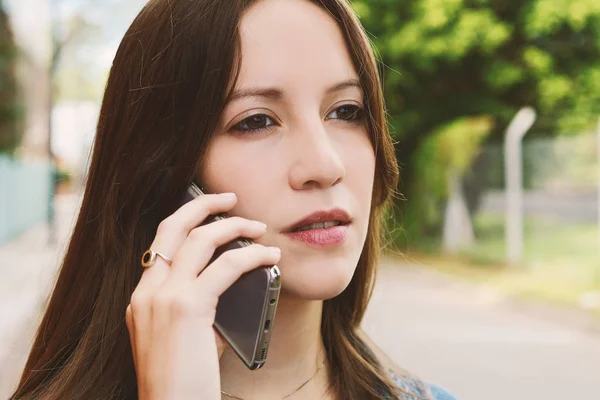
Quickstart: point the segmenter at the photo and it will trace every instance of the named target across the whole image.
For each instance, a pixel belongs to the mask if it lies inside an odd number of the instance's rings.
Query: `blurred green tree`
[[[424,199],[423,179],[432,173],[424,167],[435,168],[436,162],[428,163],[424,155],[435,156],[425,144],[429,136],[464,117],[487,116],[493,121],[493,128],[488,140],[500,140],[507,124],[521,106],[532,105],[541,116],[529,136],[574,132],[592,128],[600,113],[600,0],[532,0],[516,1],[494,0],[354,0],[353,5],[370,36],[384,64],[384,87],[391,128],[397,142],[396,149],[401,168],[401,181],[399,190],[408,199],[398,203],[398,218],[412,222],[408,228],[410,237],[414,239],[427,232],[439,234],[439,222],[419,216]],[[472,185],[467,197],[472,208],[478,201],[478,185]],[[437,188],[426,188],[435,193]]]
[[[7,15],[0,1],[0,153],[5,153],[12,154],[20,143],[23,133],[23,109],[21,105],[20,92],[17,81],[15,64],[18,55]]]

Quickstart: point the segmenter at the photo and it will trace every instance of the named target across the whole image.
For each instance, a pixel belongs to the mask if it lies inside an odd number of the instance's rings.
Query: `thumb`
[[[213,328],[215,336],[215,341],[217,346],[218,358],[220,359],[225,350],[227,346],[227,342],[225,340],[217,330]]]

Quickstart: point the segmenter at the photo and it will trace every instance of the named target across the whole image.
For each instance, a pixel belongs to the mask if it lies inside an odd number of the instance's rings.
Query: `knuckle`
[[[203,226],[201,226],[195,228],[191,230],[188,236],[192,241],[198,241],[200,242],[205,241],[205,230]]]
[[[150,303],[149,299],[150,300],[148,295],[136,291],[132,295],[130,300],[130,304],[128,308],[131,312],[133,312],[140,309],[140,308],[147,307]]]
[[[162,235],[171,232],[175,229],[175,224],[174,220],[172,216],[169,216],[160,222],[157,228],[157,235]]]
[[[225,265],[231,266],[232,265],[236,265],[237,263],[237,258],[238,260],[237,254],[239,253],[239,249],[233,249],[235,250],[230,250],[226,251],[220,256]]]

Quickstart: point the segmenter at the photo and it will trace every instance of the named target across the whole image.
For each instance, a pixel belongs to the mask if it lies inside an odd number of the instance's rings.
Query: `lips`
[[[333,226],[347,225],[351,220],[349,215],[345,210],[338,208],[326,211],[324,210],[313,213],[305,217],[284,229],[283,233],[289,233],[301,231],[305,231],[308,229],[327,229]],[[312,224],[320,224],[311,227]]]
[[[302,230],[303,231],[293,231],[285,234],[289,239],[311,246],[321,248],[329,248],[338,246],[345,242],[348,235],[349,225],[345,224],[346,225],[338,225],[327,228]]]

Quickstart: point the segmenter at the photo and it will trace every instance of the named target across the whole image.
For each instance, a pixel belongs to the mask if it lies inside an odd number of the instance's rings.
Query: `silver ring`
[[[163,254],[160,253],[151,249],[149,249],[142,255],[141,262],[142,266],[147,268],[153,265],[154,265],[157,256],[162,258],[169,266],[172,264],[172,260]]]

